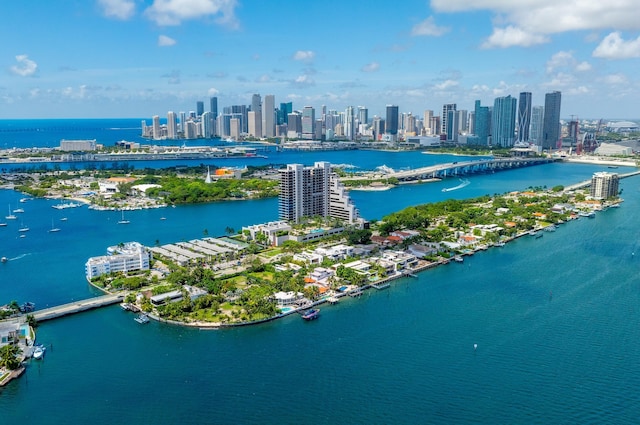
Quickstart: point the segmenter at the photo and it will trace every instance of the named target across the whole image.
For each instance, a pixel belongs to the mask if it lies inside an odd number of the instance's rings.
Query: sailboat
[[[23,222],[22,224],[18,231],[24,233],[24,232],[28,232],[30,230],[29,227],[25,226]]]
[[[17,219],[17,216],[14,215],[11,210],[10,203],[9,205],[9,215],[5,217],[8,220],[13,220]]]
[[[125,220],[124,215],[124,210],[122,210],[122,218],[119,222],[118,220],[118,224],[129,224],[130,222],[129,220]]]
[[[62,229],[54,227],[54,223],[52,218],[52,225],[50,230],[48,231],[51,233],[58,232]]]

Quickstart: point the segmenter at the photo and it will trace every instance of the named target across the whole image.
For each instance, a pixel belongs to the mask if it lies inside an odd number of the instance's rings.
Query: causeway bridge
[[[483,159],[459,162],[454,162],[441,164],[409,170],[393,172],[386,175],[389,179],[393,177],[401,181],[436,179],[480,173],[488,173],[510,169],[550,163],[557,160],[550,158],[496,158],[492,159]]]
[[[122,302],[125,296],[122,294],[110,294],[69,303],[58,306],[40,310],[37,310],[32,313],[37,322],[40,322],[77,313],[84,311],[98,308]]]

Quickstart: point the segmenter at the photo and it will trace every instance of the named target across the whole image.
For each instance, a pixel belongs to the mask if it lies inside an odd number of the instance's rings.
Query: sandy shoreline
[[[580,157],[564,157],[560,159],[564,162],[583,163],[600,165],[615,166],[637,167],[638,166],[635,161],[631,160],[627,160],[610,158],[606,158],[591,156],[582,156]]]

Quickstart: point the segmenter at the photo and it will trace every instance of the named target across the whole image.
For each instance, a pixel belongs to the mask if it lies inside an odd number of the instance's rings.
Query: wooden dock
[[[83,300],[45,309],[36,311],[32,313],[36,321],[40,322],[57,318],[81,312],[119,303],[123,301],[125,295],[119,294],[115,295],[106,295]]]

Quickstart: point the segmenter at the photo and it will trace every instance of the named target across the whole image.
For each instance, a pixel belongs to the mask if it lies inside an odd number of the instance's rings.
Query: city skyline
[[[371,5],[331,0],[305,5],[304,15],[296,3],[263,4],[226,0],[98,0],[59,4],[46,1],[34,8],[11,2],[3,6],[4,23],[0,31],[5,40],[13,40],[0,54],[0,65],[5,76],[0,84],[0,118],[54,118],[143,117],[167,111],[194,111],[197,102],[216,96],[223,105],[250,104],[252,93],[274,94],[275,104],[293,102],[296,107],[330,105],[338,110],[367,104],[370,116],[385,117],[387,104],[399,105],[401,110],[419,116],[426,110],[438,110],[445,104],[457,103],[459,109],[472,110],[476,99],[489,106],[495,98],[527,92],[533,93],[532,105],[544,105],[543,93],[562,91],[562,117],[574,115],[583,118],[637,118],[636,100],[640,94],[640,84],[633,79],[640,55],[640,23],[635,19],[636,3],[632,0],[619,0],[614,9],[602,2],[573,0],[561,3],[541,0],[534,5],[502,0],[480,0],[470,5],[461,0],[410,1],[394,4],[389,18]]]

